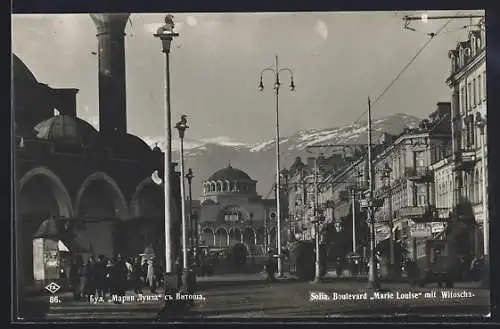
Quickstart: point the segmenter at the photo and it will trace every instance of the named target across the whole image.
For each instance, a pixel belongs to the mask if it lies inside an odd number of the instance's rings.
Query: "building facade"
[[[374,158],[374,187],[375,197],[383,199],[383,204],[375,214],[377,231],[381,233],[376,238],[380,241],[388,238],[392,229],[396,240],[400,239],[406,243],[409,252],[416,257],[415,240],[423,240],[433,237],[444,230],[444,225],[440,223],[437,217],[435,199],[435,173],[430,170],[430,165],[445,158],[450,154],[451,146],[451,128],[450,124],[451,108],[451,103],[438,103],[437,108],[428,118],[421,121],[419,127],[411,129],[406,129],[403,133],[384,145]]]
[[[473,254],[477,256],[483,253],[483,221],[488,218],[487,198],[483,201],[483,183],[487,187],[488,181],[487,176],[487,148],[486,127],[479,127],[479,123],[486,123],[487,112],[486,95],[487,88],[486,79],[486,53],[485,22],[481,20],[478,28],[469,32],[467,40],[458,43],[455,49],[448,51],[451,65],[450,77],[446,81],[451,90],[452,104],[453,154],[448,160],[453,169],[453,189],[454,193],[452,208],[461,207],[471,208],[472,212],[471,229],[474,233],[472,234]],[[483,142],[485,159],[483,159],[482,150]]]
[[[15,166],[16,208],[15,225],[18,272],[24,284],[29,286],[37,281],[45,280],[48,266],[58,270],[62,266],[57,239],[65,245],[70,254],[81,253],[84,257],[103,255],[112,259],[119,253],[125,256],[135,256],[143,252],[146,246],[151,245],[162,259],[166,248],[164,238],[164,200],[163,187],[152,182],[151,175],[156,169],[163,175],[163,153],[158,149],[152,149],[138,137],[127,133],[126,122],[126,107],[124,102],[115,103],[120,99],[125,99],[124,67],[118,65],[124,58],[123,31],[128,15],[98,15],[100,58],[99,74],[100,114],[99,131],[76,115],[76,89],[55,89],[39,82],[25,64],[14,53],[12,58],[13,82],[13,103],[15,138]],[[173,167],[174,221],[178,228],[171,228],[174,237],[179,237],[178,230],[179,217],[176,209],[180,209],[179,186],[179,176]],[[33,245],[39,238],[56,241],[49,251],[44,249],[49,244]],[[179,249],[179,240],[174,238],[176,242],[168,248],[173,253]],[[47,221],[57,222],[57,225],[46,225]],[[52,257],[49,265],[48,256]]]
[[[203,182],[203,192],[200,200],[199,219],[200,244],[213,248],[226,248],[238,244],[244,244],[251,253],[264,253],[267,247],[276,248],[276,200],[266,200],[257,194],[256,187],[257,181],[253,180],[248,174],[243,171],[233,167],[230,165],[216,172]]]

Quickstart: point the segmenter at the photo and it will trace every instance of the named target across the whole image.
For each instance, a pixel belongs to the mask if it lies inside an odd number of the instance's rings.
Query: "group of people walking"
[[[162,271],[161,267],[154,259],[146,260],[142,260],[141,257],[137,257],[132,260],[123,258],[119,253],[115,259],[109,259],[100,254],[96,259],[91,255],[85,264],[81,255],[75,255],[71,263],[69,273],[69,281],[75,300],[83,300],[87,299],[91,296],[100,297],[104,297],[108,295],[115,295],[124,296],[129,287],[133,289],[135,293],[142,293],[143,287],[150,287],[151,293],[155,293],[158,286],[162,284]]]

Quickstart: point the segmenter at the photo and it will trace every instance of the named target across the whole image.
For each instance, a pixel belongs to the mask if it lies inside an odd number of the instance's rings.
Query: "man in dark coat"
[[[70,267],[69,276],[71,287],[73,294],[74,299],[76,300],[80,300],[81,296],[81,279],[83,267],[83,259],[81,255],[77,254],[72,260]]]
[[[120,296],[124,296],[126,291],[127,281],[127,276],[128,270],[124,260],[122,256],[118,254],[112,268],[112,275],[113,283],[115,288],[114,293]]]
[[[104,295],[106,287],[106,261],[104,255],[99,255],[96,263],[94,267],[94,281],[96,289],[97,295],[99,297],[104,297]]]

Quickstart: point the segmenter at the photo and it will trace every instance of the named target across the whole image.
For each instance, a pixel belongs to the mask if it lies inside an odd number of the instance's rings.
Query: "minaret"
[[[100,132],[106,135],[113,134],[124,134],[127,132],[126,115],[126,91],[124,31],[130,15],[129,13],[122,14],[89,14],[97,28],[99,72],[99,128]]]

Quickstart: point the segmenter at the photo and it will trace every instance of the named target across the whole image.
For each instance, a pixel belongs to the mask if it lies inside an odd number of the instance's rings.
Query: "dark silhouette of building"
[[[131,256],[142,253],[146,245],[152,245],[161,257],[164,252],[164,202],[163,187],[154,183],[150,175],[157,169],[163,178],[163,154],[159,148],[152,149],[138,137],[127,133],[126,123],[124,37],[124,28],[128,15],[99,14],[91,16],[98,28],[99,52],[99,131],[82,119],[77,117],[76,102],[77,89],[56,89],[39,82],[23,62],[13,53],[13,103],[15,134],[16,225],[19,273],[27,286],[35,282],[34,266],[33,253],[33,234],[38,231],[42,222],[48,218],[65,222],[64,227],[72,233],[77,245],[83,248],[87,254],[114,256],[118,253]],[[179,189],[179,173],[173,176],[174,208],[174,219],[180,206]],[[174,232],[174,249],[178,249],[178,234]]]

